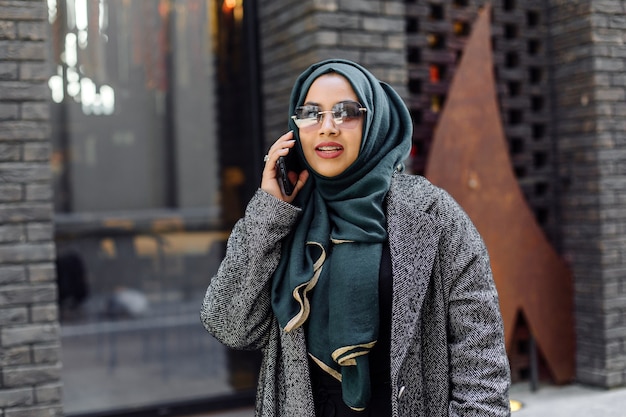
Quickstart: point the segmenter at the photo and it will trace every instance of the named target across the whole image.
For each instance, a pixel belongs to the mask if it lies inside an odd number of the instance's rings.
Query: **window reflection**
[[[107,84],[97,85],[89,76],[81,76],[84,71],[79,65],[78,55],[80,50],[87,50],[89,46],[89,24],[87,0],[67,0],[67,29],[71,31],[65,35],[64,49],[59,58],[61,62],[57,69],[57,74],[51,78],[49,84],[54,102],[59,103],[63,101],[65,93],[65,84],[63,78],[63,70],[62,65],[66,66],[67,92],[76,102],[80,102],[84,114],[108,115],[113,114],[115,107],[115,90]],[[93,49],[97,49],[99,44],[108,42],[106,31],[108,26],[108,3],[104,0],[99,0],[97,10],[97,31],[92,31],[92,37],[95,36]],[[58,12],[56,0],[48,0],[49,20],[52,24],[57,24]]]

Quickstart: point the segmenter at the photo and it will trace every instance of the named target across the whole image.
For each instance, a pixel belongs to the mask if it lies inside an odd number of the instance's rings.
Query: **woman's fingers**
[[[298,193],[304,186],[309,177],[309,173],[307,170],[303,170],[299,175],[297,179],[297,181],[295,185],[294,191],[290,197],[292,202],[293,200]]]
[[[265,163],[262,177],[261,186],[262,189],[278,198],[288,201],[292,201],[293,199],[283,195],[277,180],[278,175],[277,174],[276,164],[280,156],[286,156],[294,145],[293,132],[290,131],[280,137],[270,148],[264,159]]]
[[[275,169],[274,168],[279,156],[284,156],[289,152],[289,148],[294,147],[295,141],[293,138],[293,133],[294,132],[290,131],[280,137],[270,148],[265,158],[265,168]]]

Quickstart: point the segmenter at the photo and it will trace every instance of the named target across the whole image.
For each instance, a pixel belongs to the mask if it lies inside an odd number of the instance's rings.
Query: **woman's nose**
[[[333,112],[329,111],[320,112],[321,122],[320,120],[321,125],[320,127],[321,133],[327,133],[329,134],[338,132],[338,128],[334,120],[333,116]]]

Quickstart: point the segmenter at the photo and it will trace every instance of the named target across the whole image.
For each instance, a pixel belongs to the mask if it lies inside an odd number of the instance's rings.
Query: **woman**
[[[278,139],[268,152],[260,188],[249,203],[244,217],[236,224],[229,239],[225,258],[208,288],[200,315],[206,328],[225,345],[241,349],[262,349],[263,357],[257,395],[256,416],[509,416],[509,372],[497,295],[485,246],[468,217],[450,196],[421,177],[401,174],[402,163],[410,152],[412,128],[409,112],[397,93],[358,64],[343,60],[327,60],[311,66],[296,80],[290,99],[290,131]],[[305,169],[288,174],[296,189],[290,196],[283,194],[277,176],[276,162],[291,152]]]

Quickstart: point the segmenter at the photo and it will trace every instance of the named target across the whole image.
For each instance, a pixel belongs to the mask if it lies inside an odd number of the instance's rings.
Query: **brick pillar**
[[[577,341],[577,377],[581,383],[607,387],[626,386],[626,114],[626,48],[623,43],[626,30],[626,7],[622,0],[551,0],[551,29],[554,48],[554,66],[556,102],[556,117],[561,177],[564,181],[561,202],[563,217],[563,249],[572,264],[575,280],[575,310]]]
[[[60,340],[54,264],[55,248],[53,240],[51,175],[50,166],[49,110],[48,106],[49,90],[47,85],[49,64],[46,60],[49,48],[45,41],[49,32],[46,1],[0,1],[0,417],[18,417],[61,416]]]
[[[311,64],[327,58],[346,58],[362,64],[374,73],[378,78],[391,84],[402,96],[406,97],[407,71],[405,44],[404,1],[396,0],[365,1],[359,0],[276,0],[258,3],[258,13],[263,93],[263,121],[265,125],[264,139],[268,148],[287,128],[289,95],[296,77]]]

